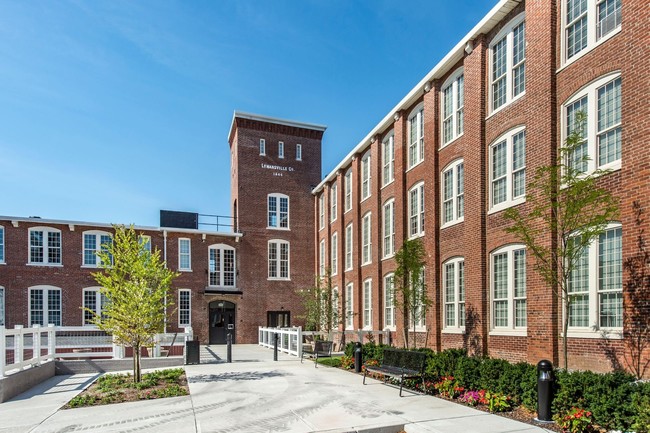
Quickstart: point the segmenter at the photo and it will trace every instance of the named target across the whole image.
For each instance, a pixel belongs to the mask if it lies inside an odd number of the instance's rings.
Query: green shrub
[[[650,392],[644,395],[640,391],[634,395],[632,403],[636,413],[634,417],[634,421],[631,428],[637,433],[650,433]],[[650,385],[645,387],[650,391]]]
[[[442,352],[437,353],[430,357],[427,363],[426,372],[429,375],[436,377],[450,376],[455,374],[456,367],[460,359],[467,358],[467,352],[462,349],[448,349]]]
[[[324,365],[337,368],[341,367],[342,361],[341,357],[332,357],[330,358],[322,358],[318,359],[318,363]]]
[[[501,375],[512,365],[505,360],[493,358],[487,358],[479,365],[480,383],[479,389],[484,389],[496,392],[501,392],[500,383]]]
[[[481,389],[481,383],[480,366],[484,359],[477,357],[461,357],[457,360],[455,369],[453,373],[454,377],[457,379],[458,383],[467,389],[474,390]]]
[[[90,406],[94,405],[97,401],[97,397],[93,395],[88,394],[86,395],[78,395],[73,398],[69,401],[67,405],[71,408]]]
[[[485,395],[485,399],[487,402],[488,410],[491,412],[505,412],[511,408],[510,397],[501,393],[495,392],[487,391]]]

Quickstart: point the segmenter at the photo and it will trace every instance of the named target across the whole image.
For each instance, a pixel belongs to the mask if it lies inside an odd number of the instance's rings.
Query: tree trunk
[[[569,314],[569,310],[571,302],[568,294],[565,294],[564,303],[564,308],[565,310],[563,320],[563,347],[564,363],[564,367],[565,371],[568,371],[568,335]]]
[[[139,345],[137,346],[133,346],[133,372],[134,382],[138,384],[141,380],[141,370],[140,355],[140,351],[141,349]]]

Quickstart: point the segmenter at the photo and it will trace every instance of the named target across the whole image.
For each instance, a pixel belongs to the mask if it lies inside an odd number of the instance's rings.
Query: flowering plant
[[[459,401],[463,402],[471,406],[476,406],[479,404],[487,404],[487,399],[485,398],[486,390],[482,390],[474,391],[476,390],[467,391],[459,397]]]
[[[351,356],[342,355],[341,360],[341,368],[347,370],[351,370],[354,366],[354,358]]]
[[[455,398],[463,392],[464,388],[458,385],[456,381],[453,376],[445,376],[438,382],[434,383],[434,388],[439,392],[441,396],[449,398]]]
[[[504,394],[500,393],[495,393],[487,391],[485,395],[485,399],[487,402],[488,410],[491,412],[504,412],[511,408],[510,397]]]
[[[594,432],[595,430],[592,424],[592,412],[580,408],[572,407],[569,411],[564,414],[555,414],[554,419],[563,430],[564,432],[571,433],[581,433]]]

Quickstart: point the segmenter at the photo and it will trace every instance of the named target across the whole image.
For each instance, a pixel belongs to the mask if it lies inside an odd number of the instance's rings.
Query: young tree
[[[586,174],[588,156],[584,156],[587,143],[583,138],[586,125],[586,117],[583,112],[578,112],[564,146],[559,149],[556,164],[539,167],[527,187],[526,202],[527,213],[523,213],[520,207],[509,208],[503,216],[513,224],[505,230],[513,234],[527,246],[527,252],[535,258],[534,268],[553,292],[560,298],[563,306],[563,345],[564,369],[568,369],[568,354],[567,335],[572,303],[575,297],[572,293],[572,274],[580,266],[586,250],[605,230],[607,226],[618,214],[618,204],[614,197],[606,190],[598,186],[598,178],[607,172],[599,170]]]
[[[332,330],[337,328],[339,323],[338,302],[338,294],[332,286],[331,270],[328,268],[324,276],[315,276],[315,286],[299,290],[300,295],[302,296],[305,313],[302,317],[305,321],[305,329],[323,331],[329,334]]]
[[[410,349],[409,338],[409,329],[414,326],[425,317],[426,309],[431,304],[427,296],[423,275],[423,271],[425,263],[425,249],[420,239],[414,239],[405,241],[395,256],[397,267],[394,274],[393,293],[394,305],[401,311],[403,318],[402,327],[405,347]],[[417,342],[414,337],[413,347],[417,347]]]
[[[134,229],[116,225],[114,238],[111,243],[103,245],[101,251],[97,253],[103,270],[93,275],[107,301],[99,316],[92,310],[86,310],[94,314],[93,324],[111,334],[118,344],[133,347],[133,372],[134,382],[141,382],[140,352],[142,347],[152,346],[155,334],[163,332],[168,308],[172,305],[169,294],[171,283],[177,274],[166,268],[160,257],[160,251],[149,252],[144,247],[144,241],[140,240]]]

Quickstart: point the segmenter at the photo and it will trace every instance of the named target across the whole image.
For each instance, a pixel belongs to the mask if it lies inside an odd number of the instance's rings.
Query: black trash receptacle
[[[200,364],[200,351],[199,340],[190,340],[186,341],[185,354],[185,364]]]

